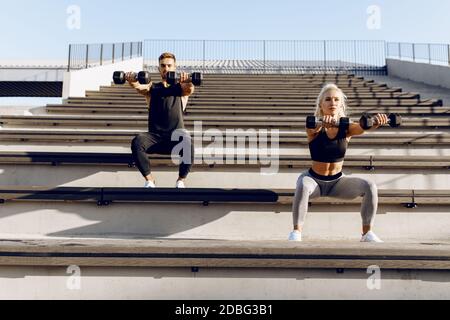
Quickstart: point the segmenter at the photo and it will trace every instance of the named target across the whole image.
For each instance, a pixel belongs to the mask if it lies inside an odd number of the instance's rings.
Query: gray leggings
[[[358,177],[350,177],[337,175],[335,179],[328,181],[322,180],[319,175],[307,171],[298,178],[296,190],[293,205],[293,220],[294,226],[303,226],[306,216],[308,208],[309,200],[320,197],[333,197],[343,199],[354,199],[360,196],[363,197],[361,209],[361,215],[364,226],[373,226],[378,204],[377,186],[372,182]]]

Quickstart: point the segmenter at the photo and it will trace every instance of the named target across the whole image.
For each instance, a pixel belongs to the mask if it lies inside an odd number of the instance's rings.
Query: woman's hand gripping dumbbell
[[[383,125],[388,124],[393,128],[398,127],[401,125],[402,121],[401,115],[392,113],[388,115],[384,114],[377,114],[373,116],[369,114],[363,114],[363,115],[360,120],[360,125],[363,130],[369,130],[373,128],[377,128]]]
[[[337,120],[333,116],[329,115],[326,115],[322,118],[318,118],[314,116],[308,116],[306,120],[306,125],[307,129],[314,129],[318,127],[320,125],[325,128],[340,127],[341,127],[346,130],[349,128],[350,123],[350,119],[347,117],[341,117],[341,118]]]

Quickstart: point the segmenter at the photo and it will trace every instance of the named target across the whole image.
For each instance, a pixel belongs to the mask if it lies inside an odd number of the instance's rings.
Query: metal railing
[[[143,49],[143,42],[125,42],[121,43],[97,44],[69,44],[68,65],[68,71],[76,69],[77,70],[100,66],[107,64],[112,64],[118,61],[122,61],[138,57],[142,57]]]
[[[419,62],[431,64],[444,65],[450,65],[450,44],[441,44],[419,43],[408,43],[394,42],[390,42],[386,44],[387,50],[387,57],[415,62]]]
[[[348,72],[358,74],[386,74],[386,49],[384,41],[329,41],[325,40],[313,41],[291,40],[144,40],[144,64],[146,69],[150,71],[156,71],[159,55],[164,52],[171,52],[176,55],[178,68],[189,72],[196,71],[201,71],[205,73],[321,73],[325,72],[338,73]]]

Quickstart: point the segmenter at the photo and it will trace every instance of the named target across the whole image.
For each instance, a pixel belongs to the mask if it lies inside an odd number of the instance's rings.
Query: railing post
[[[447,45],[448,55],[448,64],[450,67],[450,44]]]
[[[103,64],[103,44],[101,44],[100,51],[100,66],[104,65]]]
[[[116,63],[115,62],[115,43],[111,44],[113,45],[112,50],[112,64]]]
[[[263,40],[263,62],[264,74],[266,74],[266,42],[267,44],[266,40]]]
[[[133,55],[133,42],[130,42],[130,59],[132,59]]]
[[[205,69],[206,65],[205,67],[206,60],[205,62],[206,56],[206,40],[203,40],[203,55],[202,59],[203,59],[202,63],[203,67],[203,72],[205,72]]]
[[[125,46],[125,44],[123,41],[122,46],[122,61],[124,61]]]
[[[431,44],[428,44],[428,48],[429,60],[429,64],[431,64]]]
[[[401,54],[401,43],[399,42],[398,46],[399,46],[398,50],[399,48],[399,57],[400,61],[402,57]]]
[[[86,47],[86,69],[88,68],[89,60],[89,44],[87,44]]]
[[[67,71],[69,72],[71,67],[71,56],[72,46],[73,45],[69,44],[69,48],[68,61],[68,67]]]
[[[413,43],[412,46],[413,58],[413,62],[416,62],[415,51],[415,43]]]

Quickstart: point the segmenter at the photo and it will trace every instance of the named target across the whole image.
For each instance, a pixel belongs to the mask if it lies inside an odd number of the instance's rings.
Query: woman
[[[334,197],[344,199],[353,199],[359,196],[363,196],[361,211],[363,225],[361,242],[382,242],[371,229],[375,218],[378,203],[377,186],[372,182],[358,177],[347,177],[342,172],[344,158],[348,144],[352,136],[360,135],[365,132],[358,123],[351,123],[347,128],[335,125],[341,117],[346,117],[346,96],[335,84],[326,84],[317,98],[315,115],[317,119],[323,118],[314,129],[306,129],[312,161],[312,167],[309,171],[305,172],[298,178],[296,191],[293,204],[293,213],[294,231],[290,233],[289,240],[296,241],[301,241],[303,227],[308,208],[309,199],[316,198],[321,196]],[[389,122],[386,114],[377,114],[374,118],[376,124],[369,130],[373,130]]]

